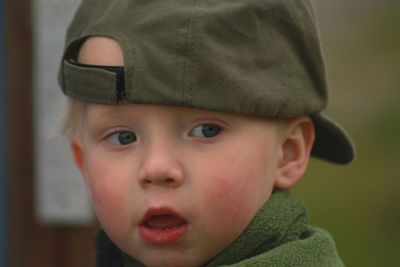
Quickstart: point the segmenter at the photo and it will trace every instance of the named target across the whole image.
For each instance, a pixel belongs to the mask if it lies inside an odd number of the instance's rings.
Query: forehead
[[[246,127],[250,128],[255,126],[259,126],[267,128],[275,128],[279,129],[283,125],[282,120],[272,119],[256,116],[247,116],[224,112],[211,111],[194,108],[163,105],[141,104],[135,104],[123,103],[116,105],[108,105],[87,103],[85,104],[84,113],[85,119],[92,122],[99,121],[103,121],[122,120],[126,121],[135,120],[144,120],[148,123],[156,122],[154,120],[160,120],[165,122],[174,121],[186,121],[202,119],[216,119],[229,124],[233,127],[235,126]]]
[[[85,113],[87,117],[96,119],[97,118],[113,117],[118,118],[127,118],[142,117],[150,115],[157,117],[219,117],[224,118],[228,120],[244,120],[246,116],[237,115],[229,113],[221,112],[216,112],[205,110],[198,109],[194,108],[173,106],[164,105],[142,104],[138,104],[122,103],[115,105],[105,105],[101,104],[85,103]]]
[[[116,41],[110,38],[98,36],[93,37],[89,37],[82,45],[79,51],[78,58],[78,62],[85,64],[95,65],[116,66],[123,66],[124,64],[123,55],[122,50],[119,45]]]

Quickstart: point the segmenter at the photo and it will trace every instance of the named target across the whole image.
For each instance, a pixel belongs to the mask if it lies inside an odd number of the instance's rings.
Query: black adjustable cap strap
[[[84,64],[69,60],[64,60],[63,69],[63,74],[64,90],[66,94],[81,101],[92,102],[107,104],[115,104],[125,99],[125,91],[124,66],[109,66]]]

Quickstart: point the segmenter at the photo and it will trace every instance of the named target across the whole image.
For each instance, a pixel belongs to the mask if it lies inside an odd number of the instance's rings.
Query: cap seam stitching
[[[198,0],[195,0],[191,9],[189,17],[189,22],[186,39],[186,42],[188,46],[188,50],[186,56],[185,63],[184,61],[183,80],[183,101],[187,103],[187,98],[189,98],[188,94],[191,95],[191,91],[193,76],[193,70],[191,74],[190,71],[191,67],[189,66],[188,66],[190,62],[189,58],[193,58],[194,42],[194,35],[195,31],[194,30],[193,24],[194,17],[196,12],[195,11],[197,6]],[[186,88],[186,81],[188,75],[190,81],[188,85],[188,88]],[[189,90],[187,91],[187,93],[185,89]]]
[[[192,41],[191,45],[190,56],[192,59],[190,66],[190,79],[188,91],[189,97],[192,103],[192,101],[191,97],[193,90],[195,79],[194,80],[195,68],[194,57],[197,31],[196,32],[195,23],[195,19],[201,17],[198,15],[199,11],[198,8],[199,0],[196,0],[195,6],[194,6],[191,24],[192,28]]]

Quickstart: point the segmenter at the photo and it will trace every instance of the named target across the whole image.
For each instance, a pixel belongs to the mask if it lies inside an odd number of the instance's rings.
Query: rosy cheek
[[[101,223],[114,237],[118,239],[125,227],[123,224],[128,221],[124,216],[129,213],[125,209],[129,208],[127,196],[132,195],[127,191],[130,187],[125,185],[124,173],[115,171],[115,168],[107,168],[108,164],[96,164],[89,169],[89,185],[91,192],[94,206],[98,217]]]
[[[248,224],[254,214],[256,209],[256,205],[253,200],[252,195],[254,192],[253,184],[246,179],[248,175],[245,173],[239,173],[230,171],[226,171],[221,174],[213,176],[210,185],[204,193],[205,201],[208,208],[209,206],[209,213],[210,219],[217,223],[216,228],[221,227],[221,231],[227,231],[226,226],[230,225],[234,222],[232,231],[242,231],[244,227]]]

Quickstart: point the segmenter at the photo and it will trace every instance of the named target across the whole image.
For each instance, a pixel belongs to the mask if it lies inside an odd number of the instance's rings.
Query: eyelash
[[[200,124],[195,127],[190,131],[190,135],[193,136],[203,138],[209,139],[207,138],[213,138],[219,135],[224,130],[223,127],[220,126],[214,123],[202,123],[204,124]],[[206,128],[200,129],[201,132],[199,132],[199,127],[203,127],[202,126]],[[195,136],[195,134],[200,134],[204,136]]]
[[[134,132],[126,130],[119,130],[121,131],[116,131],[106,136],[106,140],[109,144],[114,145],[125,146],[130,144],[136,141],[137,139],[136,135]],[[126,143],[125,144],[122,138],[125,138]],[[116,140],[114,139],[117,138]]]
[[[224,131],[223,127],[217,124],[213,123],[201,123],[194,127],[189,133],[189,135],[197,138],[208,139],[216,138],[219,135]],[[137,141],[137,137],[135,133],[129,130],[118,130],[108,134],[105,138],[106,142],[114,146],[126,146]]]

